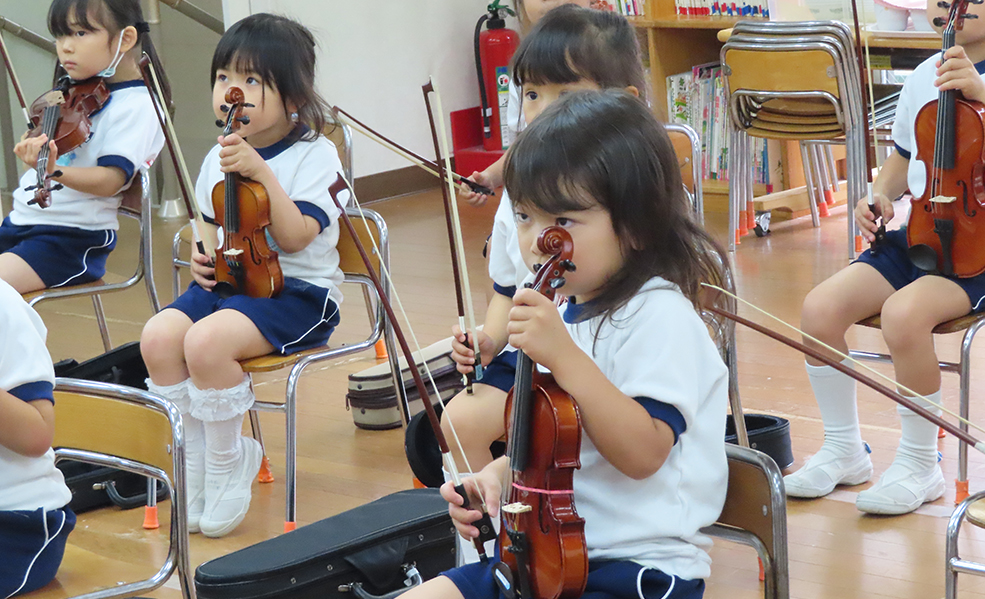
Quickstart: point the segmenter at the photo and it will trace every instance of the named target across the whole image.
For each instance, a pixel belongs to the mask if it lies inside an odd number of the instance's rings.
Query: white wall
[[[317,78],[320,91],[330,104],[337,105],[385,135],[427,158],[432,158],[434,154],[421,88],[431,76],[439,83],[446,120],[448,112],[479,105],[479,98],[473,51],[473,34],[476,21],[484,14],[488,0],[381,0],[374,2],[359,0],[222,0],[227,25],[251,13],[271,12],[296,18],[310,28],[320,43]],[[407,161],[357,134],[354,161],[356,177],[409,166]],[[518,29],[515,21],[508,26]]]

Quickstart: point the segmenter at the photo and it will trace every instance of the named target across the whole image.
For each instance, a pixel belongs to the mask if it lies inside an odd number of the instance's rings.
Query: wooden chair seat
[[[128,277],[113,273],[107,272],[104,277],[87,283],[66,287],[66,289],[71,289],[74,295],[86,295],[86,290],[89,289],[95,290],[94,293],[98,293],[102,292],[102,288],[108,285],[120,284],[128,280]],[[29,302],[43,293],[47,292],[56,291],[61,288],[51,288],[44,290],[40,290],[23,294],[22,297],[26,302]]]
[[[304,357],[327,350],[330,346],[326,345],[287,355],[283,355],[276,353],[267,354],[262,356],[241,360],[240,364],[244,372],[248,374],[263,372],[269,372],[291,367]]]
[[[93,579],[104,577],[106,573],[111,573],[113,582],[103,588],[113,588],[117,581],[132,581],[146,578],[153,569],[146,566],[133,564],[102,556],[74,545],[70,542],[66,546],[62,563],[54,580],[45,587],[23,596],[32,599],[65,599],[85,594],[93,591]]]
[[[976,313],[967,315],[947,321],[936,326],[932,332],[935,334],[948,334],[965,331],[973,324],[985,317],[985,313]],[[857,325],[864,326],[871,328],[881,328],[881,318],[878,314],[856,322]]]

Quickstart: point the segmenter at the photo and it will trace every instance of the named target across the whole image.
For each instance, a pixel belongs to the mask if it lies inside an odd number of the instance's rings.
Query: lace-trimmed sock
[[[181,414],[184,432],[186,464],[187,517],[189,532],[196,533],[200,531],[199,524],[205,505],[205,435],[202,421],[195,418],[190,414],[190,388],[192,384],[189,378],[175,385],[163,386],[155,384],[148,378],[146,382],[149,391],[165,398],[175,404]]]

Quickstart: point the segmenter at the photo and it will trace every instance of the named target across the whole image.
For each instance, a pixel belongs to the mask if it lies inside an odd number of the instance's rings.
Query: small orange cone
[[[966,499],[969,495],[969,481],[959,481],[955,481],[956,490],[955,501],[955,505],[959,504]]]
[[[739,230],[738,235],[743,236],[747,235],[749,231],[748,224],[748,214],[747,210],[743,209],[739,212],[738,228]]]
[[[284,532],[287,533],[296,530],[297,527],[296,522],[285,522],[284,528]]]
[[[764,580],[765,582],[765,573],[762,561],[761,559],[758,559],[759,571],[759,581],[763,582]]]
[[[145,506],[145,513],[144,517],[143,528],[149,530],[154,530],[159,529],[160,526],[158,516],[158,509],[156,505],[154,506]]]
[[[264,455],[262,459],[261,466],[257,477],[259,483],[265,484],[274,482],[275,479],[270,468],[268,456]]]
[[[832,189],[828,188],[828,189],[824,191],[825,198],[825,202],[829,207],[834,206],[835,202]]]
[[[828,204],[824,201],[818,203],[819,217],[825,217],[829,216]]]
[[[418,489],[428,488],[416,477],[413,477],[413,488]]]
[[[946,432],[943,428],[939,428],[938,434],[937,436],[938,440],[946,437]]]
[[[385,339],[381,338],[376,342],[375,347],[376,359],[381,360],[388,358],[388,354],[386,346]]]
[[[859,235],[855,235],[855,253],[857,254],[863,252],[863,237]]]

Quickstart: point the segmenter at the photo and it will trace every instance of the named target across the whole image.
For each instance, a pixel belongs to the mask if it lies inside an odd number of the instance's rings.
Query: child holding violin
[[[694,220],[670,139],[642,101],[621,90],[571,92],[552,104],[522,134],[508,152],[504,175],[517,225],[520,249],[529,268],[550,258],[538,249],[537,237],[546,227],[561,226],[573,238],[573,268],[564,273],[566,304],[560,307],[533,289],[519,289],[513,297],[507,326],[510,344],[524,352],[574,398],[581,416],[580,468],[574,472],[573,501],[584,524],[589,570],[584,598],[700,598],[710,572],[709,539],[698,531],[717,520],[724,502],[727,473],[724,438],[728,372],[698,310],[700,283],[722,281],[723,251]],[[499,598],[492,564],[474,563],[452,570],[405,594],[406,598]],[[504,455],[464,481],[474,506],[482,496],[495,519],[510,459]],[[458,531],[468,540],[477,536],[478,511],[463,509],[451,482],[441,488]]]
[[[192,247],[192,281],[186,292],[147,323],[141,337],[141,351],[150,375],[148,388],[177,404],[185,424],[189,528],[211,537],[227,535],[244,519],[250,504],[252,482],[259,471],[262,455],[259,443],[241,435],[243,417],[255,400],[249,376],[244,374],[238,360],[275,352],[286,354],[325,344],[339,321],[341,272],[336,244],[339,237],[339,212],[327,190],[342,169],[335,147],[321,134],[327,105],[314,88],[316,45],[311,33],[296,21],[269,14],[254,14],[232,25],[220,40],[212,60],[213,106],[216,117],[224,120],[230,107],[224,101],[229,88],[240,87],[248,104],[242,115],[249,118],[236,133],[221,137],[205,159],[196,186],[196,197],[206,222],[215,218],[211,198],[215,186],[230,172],[264,185],[270,201],[268,236],[273,242],[284,278],[283,289],[273,298],[213,293],[216,283],[211,259]]]
[[[985,308],[985,274],[963,279],[925,273],[910,261],[905,227],[887,233],[885,242],[870,250],[810,292],[803,303],[802,321],[805,332],[847,354],[846,331],[858,320],[880,313],[883,336],[892,356],[897,381],[923,397],[913,398],[920,406],[940,415],[941,376],[931,331],[939,324]],[[938,91],[957,90],[969,101],[985,102],[985,10],[971,3],[968,10],[980,17],[966,20],[956,34],[956,46],[921,63],[907,79],[900,96],[893,131],[895,150],[885,162],[873,186],[874,211],[863,198],[855,208],[854,216],[862,235],[870,242],[875,240],[877,216],[888,222],[894,215],[893,201],[908,189],[917,198],[925,192],[927,167],[917,156],[916,119],[921,107],[938,98]],[[819,451],[794,473],[784,477],[788,496],[807,498],[826,496],[838,485],[860,485],[870,480],[873,470],[866,445],[862,442],[857,411],[855,380],[808,357],[806,367],[824,424],[824,441]],[[905,408],[897,407],[901,422],[901,437],[894,461],[875,484],[857,494],[856,507],[863,512],[878,514],[905,514],[944,495],[945,483],[938,461],[937,426]],[[947,20],[947,11],[929,0],[926,18]],[[823,352],[827,351],[805,338],[805,342]]]
[[[512,67],[514,84],[523,89],[523,115],[528,124],[565,93],[585,89],[623,89],[634,95],[646,88],[636,35],[631,25],[616,13],[565,5],[550,11],[524,40],[515,54]],[[489,446],[504,434],[502,415],[507,393],[512,386],[516,367],[515,349],[508,345],[506,329],[514,293],[533,277],[517,241],[517,226],[507,190],[500,201],[489,246],[489,272],[494,291],[487,310],[484,327],[469,338],[470,346],[464,345],[465,335],[456,325],[453,330],[453,357],[462,373],[473,373],[475,355],[470,343],[478,342],[484,368],[484,377],[473,385],[473,396],[461,392],[447,406],[452,421],[465,421],[457,430],[469,464],[477,470],[491,461]],[[447,438],[452,438],[450,426],[445,423],[443,431]]]
[[[51,445],[55,429],[54,372],[50,356],[45,346],[46,328],[38,315],[9,284],[0,280],[0,482],[0,591],[0,597],[8,597],[32,591],[45,585],[54,578],[62,559],[67,537],[75,526],[76,516],[67,505],[72,497],[61,472],[55,466]]]
[[[94,281],[104,276],[106,259],[116,244],[117,214],[122,195],[142,169],[149,169],[165,142],[149,94],[144,87],[137,64],[142,52],[147,53],[163,76],[138,0],[53,0],[48,15],[48,29],[55,38],[58,61],[54,77],[56,88],[102,78],[109,95],[101,107],[88,115],[92,130],[81,145],[60,154],[56,141],[43,134],[23,137],[13,151],[28,168],[13,195],[13,209],[0,227],[0,277],[21,293]],[[51,176],[50,207],[34,203],[39,177],[35,170],[43,147],[48,146],[47,174]]]

